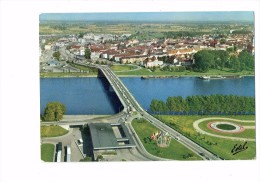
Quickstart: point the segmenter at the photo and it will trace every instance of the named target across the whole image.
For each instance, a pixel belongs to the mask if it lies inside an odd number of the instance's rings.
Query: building
[[[59,66],[60,64],[60,62],[56,60],[49,60],[47,63],[48,66]]]
[[[80,45],[75,45],[71,46],[70,52],[74,54],[75,55],[80,56],[84,56],[85,54],[85,47]]]
[[[95,123],[90,123],[88,124],[89,128],[93,147],[94,159],[97,159],[97,156],[101,155],[107,152],[116,152],[116,150],[120,149],[131,148],[136,147],[136,146],[127,129],[124,123]]]
[[[160,61],[154,56],[150,58],[146,58],[143,62],[143,66],[145,66],[147,68],[155,67],[159,67],[159,66],[163,65],[163,61]]]
[[[52,49],[52,45],[50,44],[48,44],[44,46],[44,49],[47,50],[51,50]]]

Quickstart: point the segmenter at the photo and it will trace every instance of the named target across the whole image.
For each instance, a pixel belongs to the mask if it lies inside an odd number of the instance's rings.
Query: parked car
[[[58,142],[57,147],[57,151],[62,151],[62,142]]]
[[[82,145],[83,144],[83,140],[82,139],[78,139],[78,145]]]

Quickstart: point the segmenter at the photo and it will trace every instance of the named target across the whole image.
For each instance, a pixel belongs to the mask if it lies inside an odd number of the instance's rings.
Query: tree
[[[45,121],[58,121],[62,119],[63,118],[63,114],[66,112],[66,108],[65,105],[59,102],[49,102],[46,106],[42,119]]]
[[[240,66],[240,62],[237,58],[236,56],[232,55],[230,58],[231,66],[236,72],[240,71],[241,67]]]
[[[61,55],[59,51],[53,53],[53,57],[57,59],[58,61],[60,59],[60,55]]]
[[[156,71],[156,67],[154,66],[149,69],[153,72],[155,72]]]
[[[194,69],[197,71],[203,72],[207,72],[212,64],[213,58],[214,58],[212,54],[210,54],[210,52],[206,50],[201,50],[203,51],[198,51],[194,56],[195,60]]]
[[[251,54],[245,51],[243,51],[239,54],[238,59],[238,61],[246,67],[244,68],[250,69],[254,69],[254,56]]]
[[[226,42],[226,40],[222,38],[221,40],[220,38],[220,44],[225,44]]]
[[[82,33],[79,33],[78,38],[83,38],[84,34],[85,33],[80,32]]]
[[[166,101],[166,104],[170,111],[174,111],[175,107],[174,98],[172,97],[168,97]]]
[[[158,111],[157,107],[158,103],[158,100],[154,99],[151,101],[150,107],[151,111],[156,112],[154,111]]]
[[[84,55],[86,59],[90,59],[91,57],[91,53],[89,49],[85,49],[85,55]]]

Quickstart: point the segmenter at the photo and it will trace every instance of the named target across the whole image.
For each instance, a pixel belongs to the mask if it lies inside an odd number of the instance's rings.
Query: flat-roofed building
[[[89,126],[91,137],[94,151],[95,150],[100,150],[113,149],[128,148],[135,147],[135,144],[130,136],[126,130],[125,126],[122,124],[99,123],[98,123],[90,123]],[[125,137],[117,138],[116,137],[112,127],[115,127],[121,127],[121,131],[125,134],[122,135]],[[121,141],[123,140],[127,141],[125,145],[120,145],[119,142]]]
[[[136,146],[127,129],[124,123],[90,123],[88,124],[89,128],[93,147],[94,158],[100,154],[108,152],[114,152],[118,149],[132,148]]]

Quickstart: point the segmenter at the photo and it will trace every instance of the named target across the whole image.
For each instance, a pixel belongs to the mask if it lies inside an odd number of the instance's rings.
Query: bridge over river
[[[103,75],[108,81],[120,100],[124,108],[121,112],[114,115],[101,118],[81,120],[82,121],[63,121],[56,123],[59,125],[80,125],[85,124],[91,122],[123,122],[124,120],[126,126],[128,129],[130,134],[133,138],[137,146],[137,151],[144,156],[149,160],[165,160],[152,155],[146,151],[137,135],[134,130],[131,124],[132,119],[136,118],[136,117],[145,119],[162,131],[166,132],[174,139],[178,138],[178,142],[179,142],[194,152],[199,155],[205,160],[221,160],[220,158],[183,135],[182,134],[166,125],[159,120],[155,118],[144,110],[125,86],[122,82],[108,66],[104,65],[95,65],[94,67],[99,68],[99,75]],[[135,111],[135,115],[131,114]],[[47,122],[43,124],[48,124]]]

